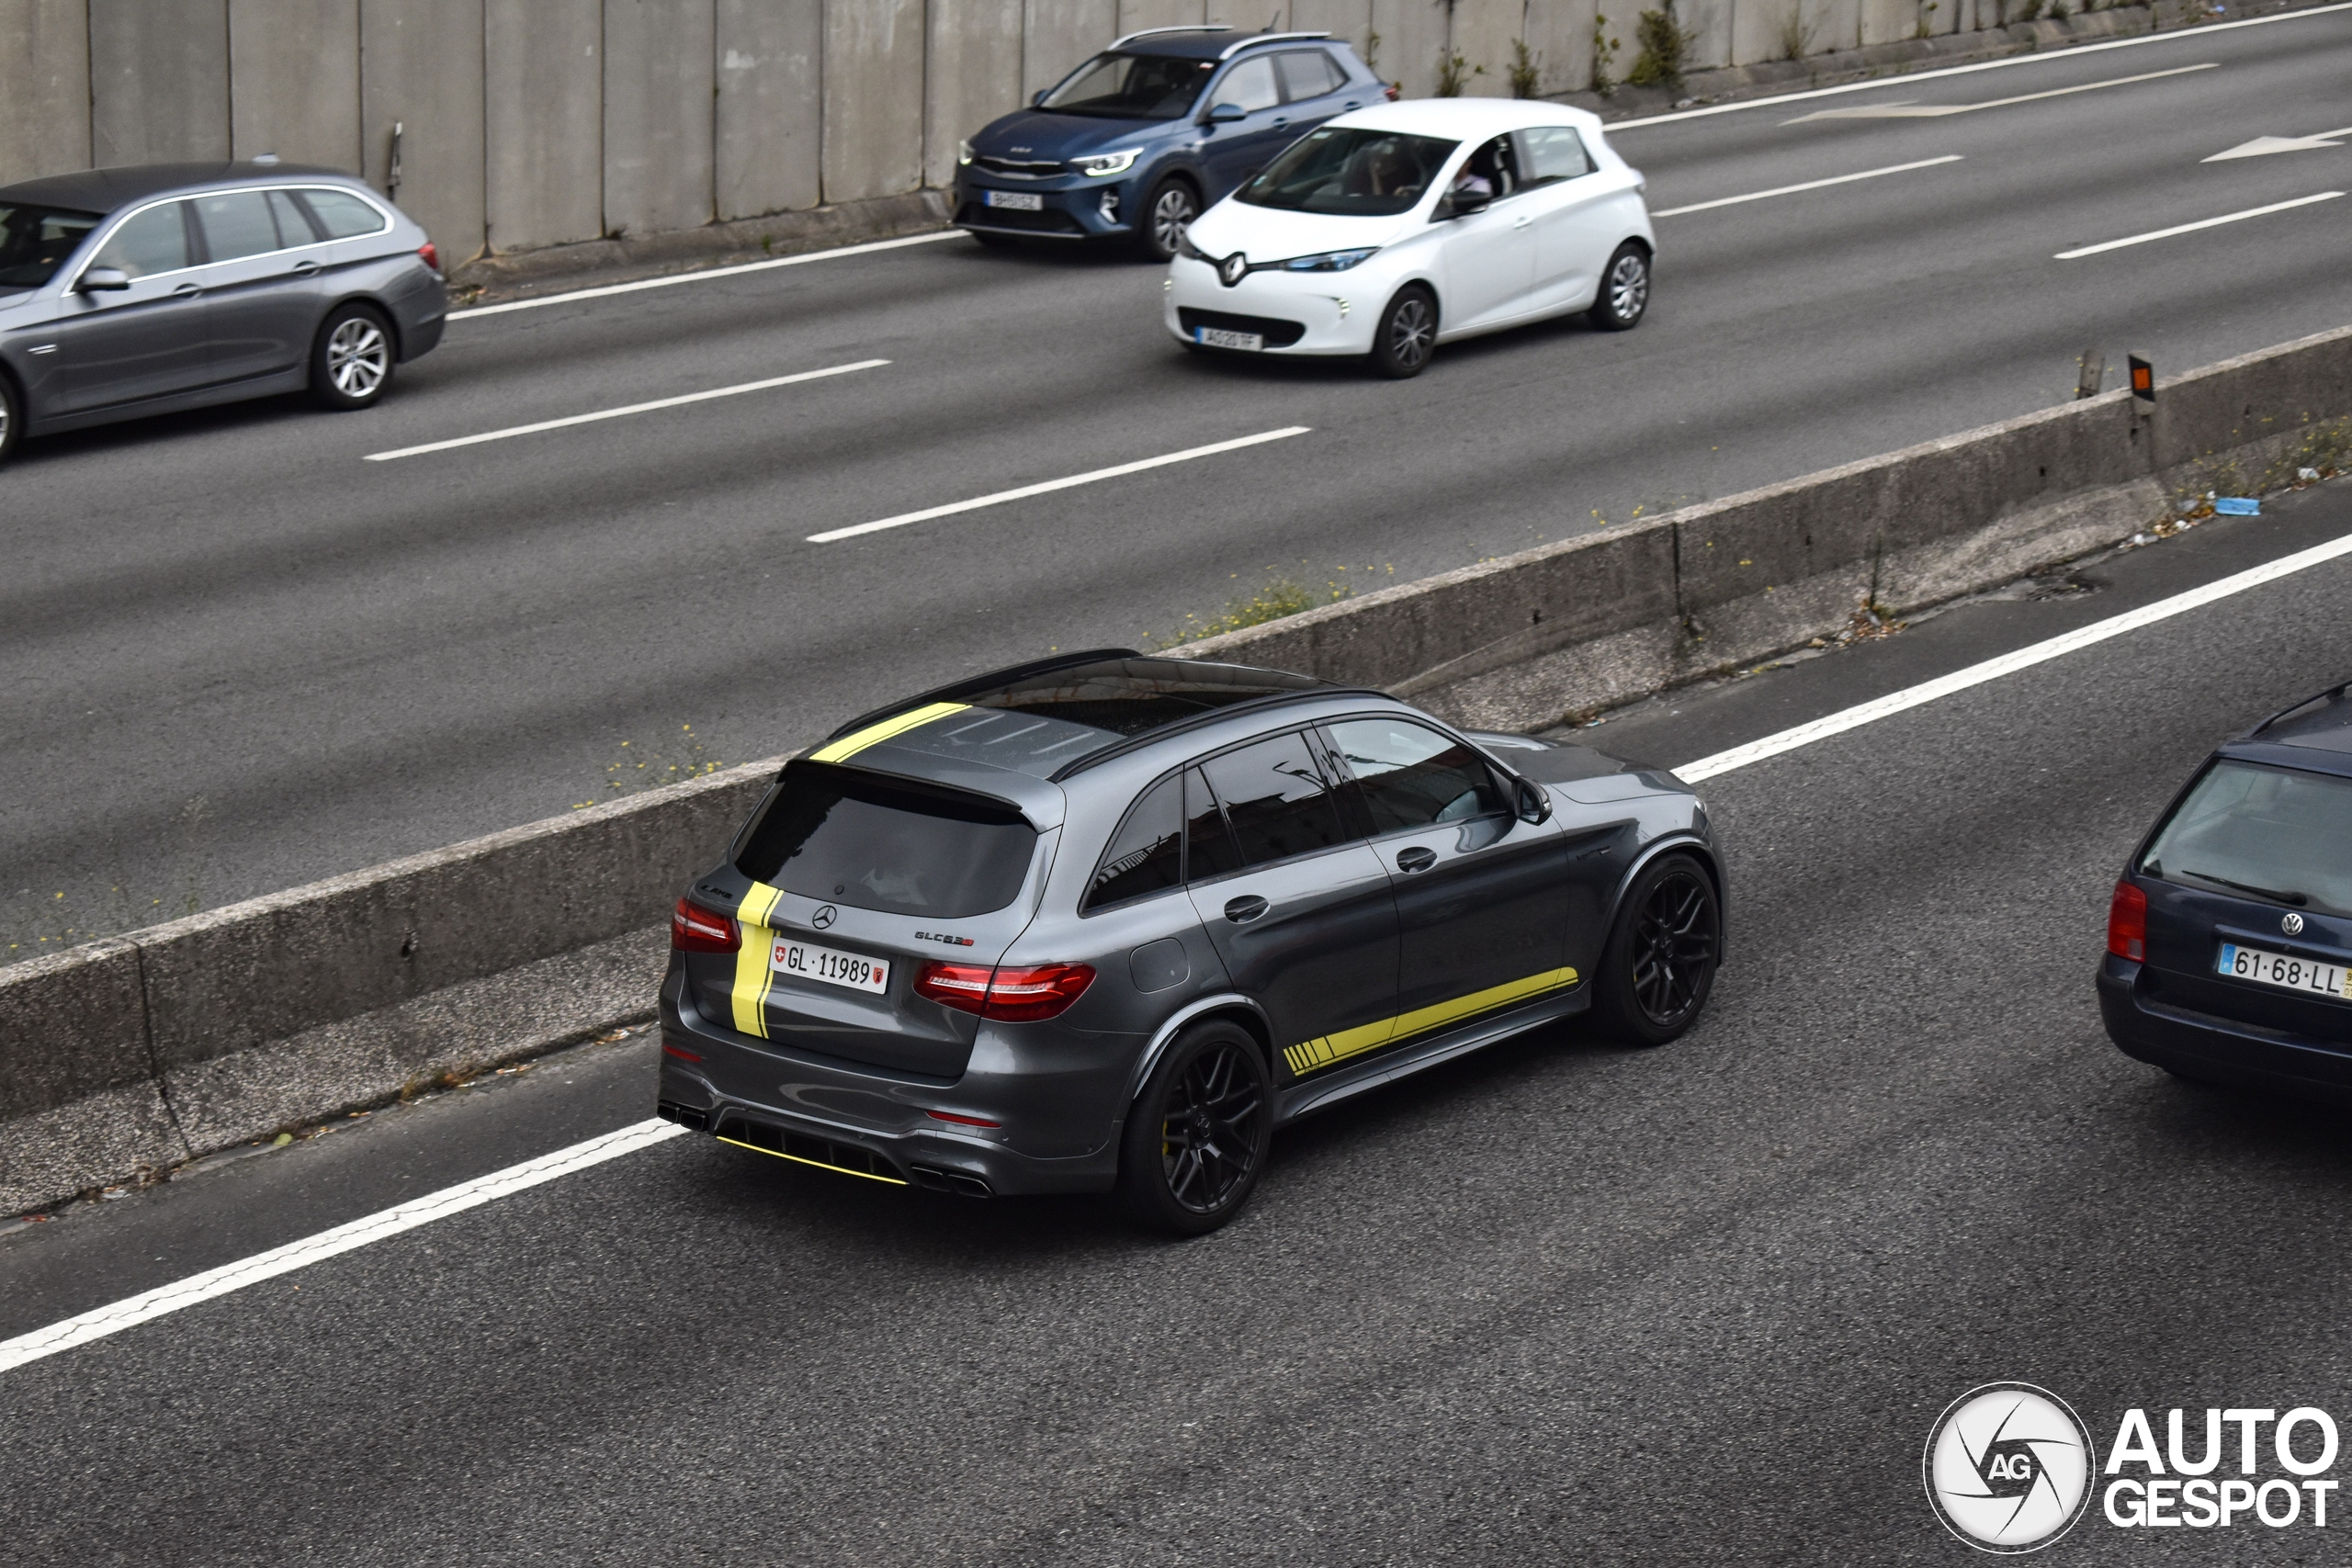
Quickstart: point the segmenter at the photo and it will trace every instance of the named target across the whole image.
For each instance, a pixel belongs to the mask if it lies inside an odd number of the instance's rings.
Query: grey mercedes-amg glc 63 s
[[[1392,697],[1276,671],[1104,650],[998,671],[863,716],[785,768],[721,863],[696,880],[674,911],[673,961],[662,988],[661,1114],[738,1145],[883,1181],[980,1195],[1115,1190],[1141,1219],[1187,1234],[1215,1229],[1247,1201],[1281,1123],[1536,1025],[1584,1011],[1621,1040],[1660,1044],[1688,1030],[1704,1006],[1723,950],[1724,873],[1702,803],[1676,777],[1574,744],[1459,731]]]

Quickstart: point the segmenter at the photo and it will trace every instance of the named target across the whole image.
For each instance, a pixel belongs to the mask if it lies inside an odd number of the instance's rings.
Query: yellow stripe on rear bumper
[[[734,1027],[741,1032],[764,1039],[768,1036],[763,1004],[773,977],[771,961],[775,932],[767,923],[782,891],[763,883],[754,882],[739,907],[738,918],[741,927],[741,941],[731,997]]]
[[[1562,967],[1469,994],[1386,1020],[1301,1043],[1285,1049],[1284,1057],[1294,1074],[1301,1077],[1395,1041],[1434,1030],[1474,1015],[1577,984],[1580,976],[1573,967]]]
[[[859,751],[948,715],[965,710],[969,705],[942,702],[931,704],[890,717],[820,749],[810,754],[812,761],[841,762]]]

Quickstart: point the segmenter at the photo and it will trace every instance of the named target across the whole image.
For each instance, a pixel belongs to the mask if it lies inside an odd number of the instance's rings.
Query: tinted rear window
[[[2186,886],[2340,915],[2352,915],[2352,779],[2223,760],[2204,774],[2161,829],[2140,866],[2141,874]]]
[[[745,874],[797,895],[867,909],[931,917],[969,917],[1002,908],[1020,893],[1037,837],[1034,829],[1014,811],[972,796],[898,786],[845,770],[796,761],[786,768],[781,786],[751,832],[736,865]]]

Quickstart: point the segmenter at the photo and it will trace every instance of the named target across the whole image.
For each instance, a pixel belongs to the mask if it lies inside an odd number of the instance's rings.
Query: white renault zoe
[[[1602,330],[1630,330],[1646,311],[1656,237],[1642,197],[1643,179],[1606,143],[1598,116],[1566,106],[1528,100],[1453,98],[1401,102],[1341,115],[1310,132],[1190,226],[1165,287],[1164,321],[1171,333],[1194,349],[1317,355],[1368,355],[1378,372],[1399,378],[1419,373],[1438,343],[1582,310]]]

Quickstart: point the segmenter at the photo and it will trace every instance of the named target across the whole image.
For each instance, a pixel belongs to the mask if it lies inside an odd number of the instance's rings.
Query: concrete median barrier
[[[396,1096],[445,1073],[508,1063],[650,1015],[668,907],[687,877],[715,857],[781,765],[778,758],[0,970],[0,1213],[19,1211]],[[1846,625],[1859,607],[1900,613],[2003,581],[2127,536],[2210,490],[2249,494],[2290,481],[2298,466],[2352,466],[2352,327],[2272,348],[2162,381],[2154,407],[2116,392],[1648,520],[1612,527],[1189,646],[1180,653],[1287,668],[1401,693],[1466,724],[1529,729],[1786,650]]]

